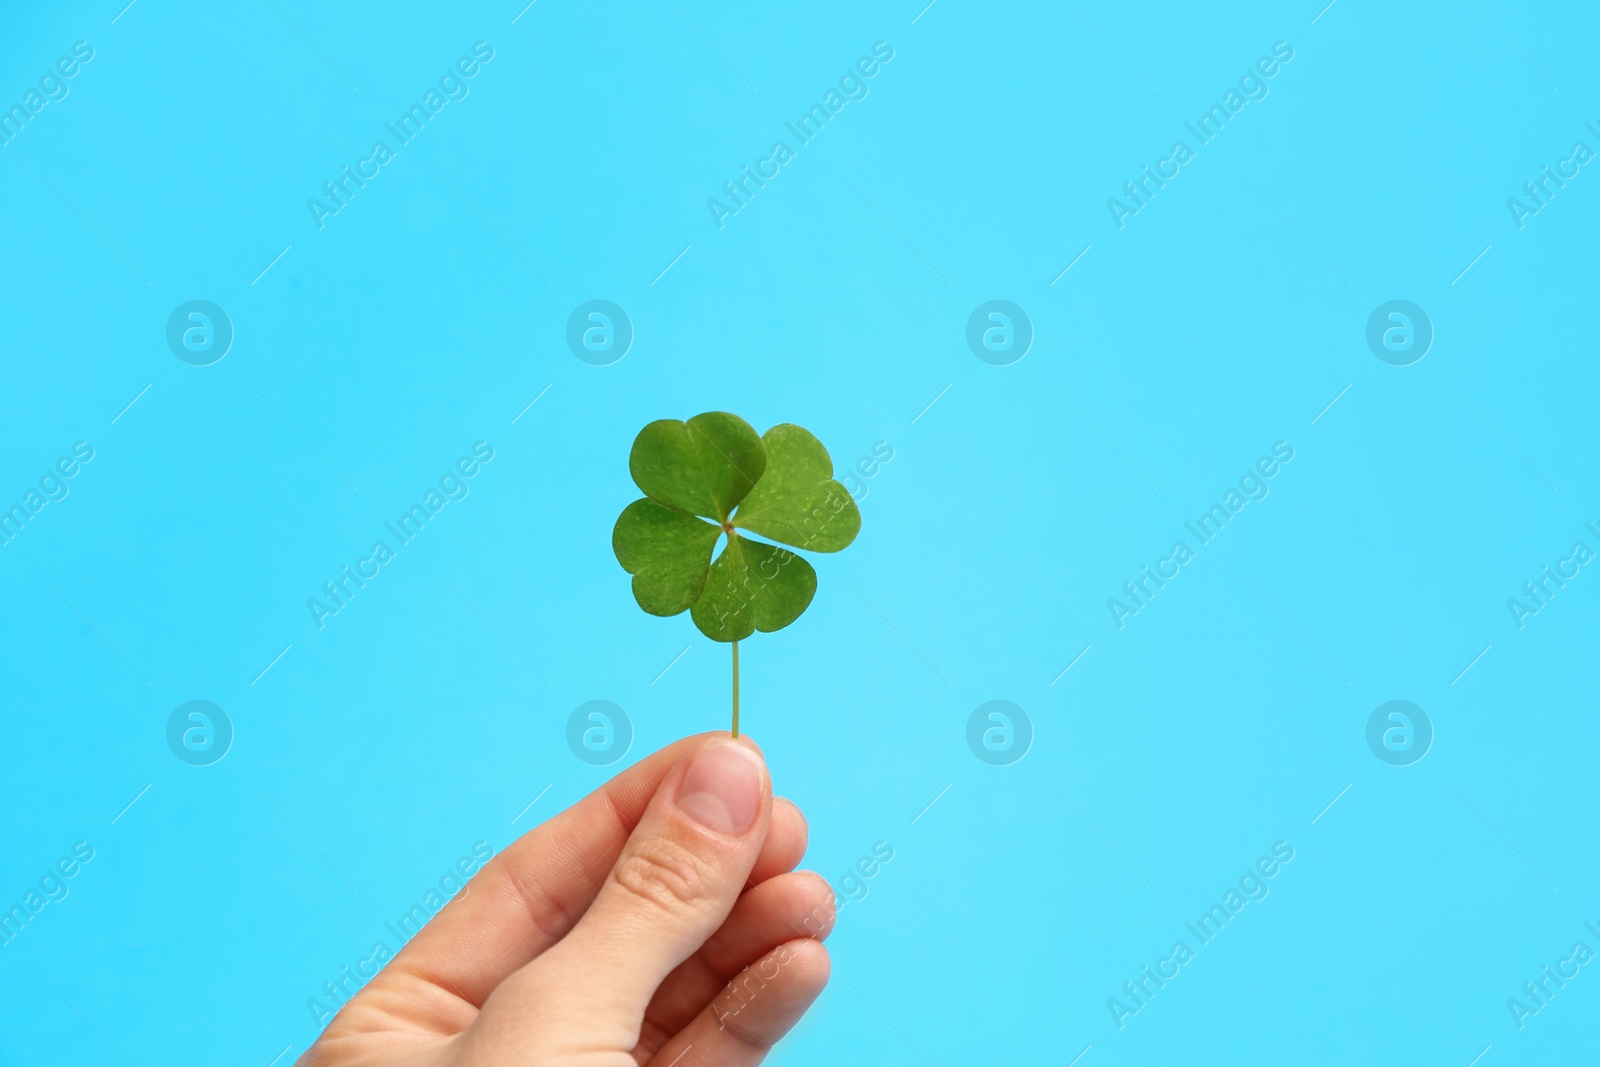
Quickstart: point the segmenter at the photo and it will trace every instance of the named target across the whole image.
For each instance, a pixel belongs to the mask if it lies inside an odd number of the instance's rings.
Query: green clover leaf
[[[794,424],[782,424],[770,428],[762,438],[766,451],[767,471],[745,498],[737,514],[736,525],[773,540],[799,548],[832,553],[847,547],[860,530],[860,513],[849,493],[834,479],[832,461],[823,445],[809,432]]]
[[[796,424],[779,424],[760,436],[745,421],[730,413],[710,412],[685,421],[661,420],[647,425],[636,438],[629,459],[630,473],[645,496],[624,508],[613,529],[613,552],[630,575],[635,599],[647,613],[669,617],[690,609],[693,622],[708,638],[734,646],[734,736],[738,723],[738,642],[758,631],[771,632],[793,623],[809,606],[818,585],[814,568],[791,549],[836,552],[848,546],[859,532],[861,519],[853,498],[833,476],[832,460],[818,439]],[[713,563],[712,551],[725,534],[726,544]]]
[[[713,412],[696,416],[686,422],[665,419],[649,424],[638,434],[630,454],[630,471],[637,485],[648,497],[669,508],[723,522],[761,479],[768,460],[763,442],[745,420],[729,413]]]
[[[715,641],[734,642],[748,637],[756,630],[772,632],[791,624],[809,606],[817,586],[816,573],[806,561],[790,551],[732,533],[725,548],[710,569],[702,594],[692,607],[691,618],[702,632]]]
[[[631,503],[620,516],[613,530],[613,548],[620,563],[634,576],[632,586],[637,603],[648,613],[660,616],[674,616],[691,607],[700,597],[707,583],[712,550],[721,533],[720,528],[683,512],[673,510],[647,497]]]

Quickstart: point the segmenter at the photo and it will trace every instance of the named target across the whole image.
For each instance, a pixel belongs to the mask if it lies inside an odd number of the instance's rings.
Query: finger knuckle
[[[668,839],[661,839],[647,843],[631,846],[618,862],[613,877],[619,887],[652,908],[676,916],[698,913],[708,908],[717,898],[715,868],[709,861],[684,844]]]

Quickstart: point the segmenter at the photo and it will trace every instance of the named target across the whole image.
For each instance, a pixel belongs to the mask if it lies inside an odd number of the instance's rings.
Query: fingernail
[[[678,788],[677,806],[692,819],[713,832],[741,836],[753,823],[759,810],[762,787],[762,775],[756,757],[746,748],[730,740],[712,742],[695,754]]]

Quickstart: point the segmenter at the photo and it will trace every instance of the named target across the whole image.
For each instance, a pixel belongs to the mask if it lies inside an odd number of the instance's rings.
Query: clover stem
[[[739,641],[734,641],[733,646],[733,733],[734,741],[738,741],[739,733]]]
[[[738,643],[736,639],[732,644],[732,728],[731,733],[733,738],[737,739],[739,735],[739,666]]]

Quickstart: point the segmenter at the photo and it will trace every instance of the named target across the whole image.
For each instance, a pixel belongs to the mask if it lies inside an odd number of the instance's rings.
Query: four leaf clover
[[[737,642],[757,631],[772,632],[790,624],[804,612],[816,592],[816,572],[794,549],[834,553],[851,544],[860,529],[860,513],[849,493],[833,476],[832,461],[823,445],[803,427],[781,423],[760,436],[739,416],[723,412],[709,412],[684,421],[662,420],[646,425],[633,444],[629,464],[634,481],[646,495],[624,508],[613,529],[613,550],[624,569],[633,576],[632,591],[641,608],[652,615],[673,616],[689,610],[697,627],[712,640],[734,644],[734,732],[737,736]],[[713,549],[724,536],[727,544],[713,562]]]

